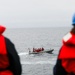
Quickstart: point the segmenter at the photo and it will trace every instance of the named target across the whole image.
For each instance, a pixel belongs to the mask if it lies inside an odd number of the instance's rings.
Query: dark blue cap
[[[74,13],[72,20],[72,25],[75,26],[75,15]]]

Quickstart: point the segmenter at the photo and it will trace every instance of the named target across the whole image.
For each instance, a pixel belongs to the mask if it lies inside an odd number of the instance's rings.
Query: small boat
[[[46,53],[53,54],[52,51],[53,53],[54,49],[50,49],[50,50],[44,52]]]
[[[50,50],[45,50],[38,52],[34,52],[29,50],[29,54],[34,54],[45,53],[53,54],[52,51],[53,53],[54,49],[48,49]]]

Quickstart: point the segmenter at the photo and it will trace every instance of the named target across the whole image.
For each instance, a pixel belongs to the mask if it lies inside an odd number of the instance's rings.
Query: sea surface
[[[22,75],[53,75],[53,68],[56,62],[57,56],[59,52],[59,50],[62,44],[62,40],[63,36],[69,32],[71,28],[65,27],[60,27],[56,28],[56,27],[54,28],[16,28],[6,29],[6,32],[5,30],[4,35],[10,39],[15,45],[15,47],[20,57],[21,62],[22,66]],[[34,48],[39,48],[44,47],[45,49],[46,50],[52,48],[50,49],[54,49],[53,54],[44,53],[36,54],[30,54],[29,56],[29,52],[28,48],[30,48],[31,52],[34,46]]]

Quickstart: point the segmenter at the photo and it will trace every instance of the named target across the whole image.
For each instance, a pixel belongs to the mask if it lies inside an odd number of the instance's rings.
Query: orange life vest
[[[63,44],[59,53],[58,59],[61,59],[62,61],[62,65],[68,73],[72,73],[71,72],[75,74],[75,35],[71,33],[68,33],[63,39]]]
[[[13,75],[13,73],[8,69],[6,68],[8,68],[10,64],[9,63],[9,59],[8,59],[6,47],[5,42],[4,36],[1,34],[4,32],[5,28],[6,27],[0,26],[0,75]]]

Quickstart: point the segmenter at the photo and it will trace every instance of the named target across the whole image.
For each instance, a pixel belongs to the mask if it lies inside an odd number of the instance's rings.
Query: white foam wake
[[[21,53],[17,54],[21,56],[22,55],[27,55],[29,53],[26,52]]]

